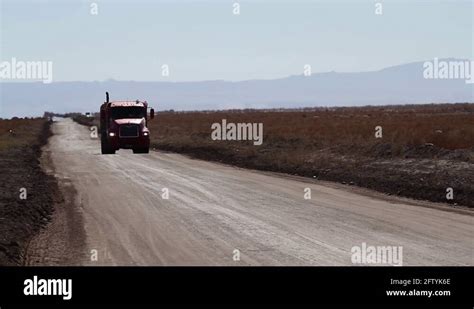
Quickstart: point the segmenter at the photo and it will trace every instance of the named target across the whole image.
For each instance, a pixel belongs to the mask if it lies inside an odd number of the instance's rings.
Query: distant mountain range
[[[105,91],[109,91],[112,100],[127,99],[133,100],[137,99],[146,100],[157,110],[195,110],[245,108],[290,108],[320,106],[342,106],[439,103],[474,102],[473,95],[474,84],[466,84],[464,79],[424,79],[423,74],[423,61],[390,67],[377,71],[353,73],[315,73],[310,76],[301,75],[271,80],[253,80],[233,82],[222,81],[182,82],[147,82],[125,81],[81,82],[54,82],[50,84],[39,82],[1,82],[0,87],[1,94],[0,117],[4,118],[42,115],[45,110],[59,113],[97,111],[105,96]],[[445,61],[454,59],[439,59]]]

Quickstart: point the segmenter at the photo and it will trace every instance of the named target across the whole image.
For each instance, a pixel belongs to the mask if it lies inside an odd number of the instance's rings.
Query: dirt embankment
[[[38,233],[49,221],[53,212],[53,203],[60,202],[61,197],[56,180],[54,176],[45,174],[40,165],[41,147],[45,145],[51,133],[50,128],[51,124],[47,119],[28,119],[0,120],[0,170],[2,177],[0,184],[0,265],[22,265],[25,258],[27,245],[34,235]]]
[[[258,155],[250,157],[231,149],[225,149],[205,146],[162,144],[156,144],[157,148],[162,150],[187,154],[195,158],[220,162],[246,168],[284,173],[317,179],[338,182],[343,184],[360,186],[386,193],[418,199],[464,206],[474,207],[474,167],[469,163],[444,160],[423,159],[425,160],[402,159],[396,160],[392,159],[380,160],[368,158],[349,158],[342,156],[320,154],[302,164],[290,161],[281,163],[275,162],[271,153]],[[453,188],[453,199],[447,199],[448,188]]]

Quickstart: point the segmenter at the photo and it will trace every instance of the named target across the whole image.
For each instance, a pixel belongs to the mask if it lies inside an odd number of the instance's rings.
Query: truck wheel
[[[106,141],[101,141],[101,153],[104,154],[115,154],[115,150],[110,147]]]
[[[107,147],[102,146],[101,149],[101,153],[104,154],[115,154],[115,150],[113,150]]]
[[[135,148],[137,149],[133,149],[133,153],[137,154],[138,153],[149,153],[149,148]]]

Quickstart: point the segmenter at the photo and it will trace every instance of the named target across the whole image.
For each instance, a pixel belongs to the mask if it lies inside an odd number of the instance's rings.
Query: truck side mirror
[[[152,107],[150,110],[150,119],[153,119],[154,117],[154,110]]]

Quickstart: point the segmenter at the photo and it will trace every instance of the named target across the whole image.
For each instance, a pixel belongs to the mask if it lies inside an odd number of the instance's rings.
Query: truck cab
[[[106,91],[106,101],[100,106],[100,122],[101,144],[101,150],[102,154],[113,154],[119,149],[132,149],[134,153],[148,153],[150,142],[150,132],[147,126],[149,119],[154,118],[154,110],[150,108],[150,114],[148,119],[148,103],[145,101],[109,101],[109,95]]]

